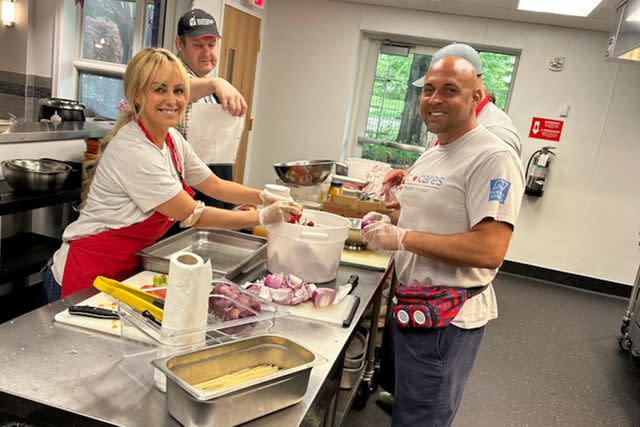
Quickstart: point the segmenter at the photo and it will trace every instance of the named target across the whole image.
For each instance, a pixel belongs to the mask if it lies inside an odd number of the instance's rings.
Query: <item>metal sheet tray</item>
[[[297,403],[304,397],[313,365],[319,361],[314,353],[292,340],[276,335],[261,335],[154,360],[152,364],[167,376],[167,410],[183,425],[203,426],[207,425],[228,426],[240,424]],[[196,388],[193,384],[264,363],[279,366],[280,370],[266,377],[216,391],[207,391]]]
[[[151,245],[140,252],[144,269],[168,274],[170,257],[177,252],[187,251],[196,253],[205,260],[210,259],[214,277],[223,277],[231,280],[243,272],[250,271],[255,264],[264,260],[266,255],[266,239],[248,234],[235,231],[219,230],[204,230],[192,228]]]

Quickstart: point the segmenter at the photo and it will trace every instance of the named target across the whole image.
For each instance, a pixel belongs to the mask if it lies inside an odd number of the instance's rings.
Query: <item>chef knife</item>
[[[68,308],[69,314],[90,317],[108,319],[119,319],[118,311],[85,305],[76,305]]]
[[[337,289],[333,304],[338,304],[351,292],[357,287],[359,280],[359,276],[356,274],[352,274],[349,278],[345,285],[342,285]]]

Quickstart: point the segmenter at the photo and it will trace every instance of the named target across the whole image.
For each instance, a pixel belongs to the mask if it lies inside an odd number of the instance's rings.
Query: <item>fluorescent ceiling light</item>
[[[547,13],[556,14],[587,17],[603,0],[519,0],[518,10],[522,10]]]
[[[627,20],[625,21],[636,22],[640,22],[640,6],[638,9],[625,19]]]

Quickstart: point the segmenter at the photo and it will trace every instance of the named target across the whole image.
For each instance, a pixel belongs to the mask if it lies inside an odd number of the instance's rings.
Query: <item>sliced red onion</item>
[[[275,289],[286,288],[290,287],[285,283],[285,278],[283,274],[277,273],[279,274],[270,274],[265,277],[264,281],[264,285],[270,288]]]
[[[252,283],[245,287],[245,289],[246,291],[251,293],[257,295],[259,294],[261,290],[264,286],[260,285],[256,283]]]
[[[292,290],[287,288],[283,288],[277,289],[271,288],[270,290],[273,302],[280,304],[290,305],[294,294]]]
[[[271,288],[269,288],[265,286],[261,286],[260,289],[260,291],[258,295],[259,296],[267,300],[267,301],[271,301],[273,300]]]
[[[335,298],[335,291],[330,288],[319,288],[312,294],[311,298],[313,302],[316,307],[324,307],[328,306],[332,304]]]
[[[289,274],[288,277],[288,281],[292,288],[296,290],[300,288],[303,285],[304,281],[300,278],[293,274]]]

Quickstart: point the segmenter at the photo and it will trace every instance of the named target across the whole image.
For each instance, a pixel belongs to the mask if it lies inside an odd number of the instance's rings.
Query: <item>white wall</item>
[[[12,27],[6,27],[0,23],[0,58],[3,58],[0,62],[0,69],[6,71],[17,73],[24,74],[26,69],[27,41],[29,29],[28,23],[29,5],[29,0],[16,0],[15,5],[16,25]]]
[[[271,163],[299,158],[337,158],[348,127],[349,109],[358,102],[353,97],[362,31],[407,35],[427,39],[460,41],[488,47],[495,46],[521,50],[521,55],[509,111],[523,139],[525,160],[546,142],[527,138],[532,116],[557,118],[561,104],[568,103],[571,107],[544,196],[539,199],[526,196],[507,258],[519,262],[632,285],[638,264],[639,198],[640,169],[636,166],[640,148],[637,136],[640,113],[640,66],[634,64],[604,63],[608,34],[548,26],[518,23],[327,1],[280,0],[269,3],[269,14],[265,23],[264,58],[260,80],[260,97],[255,114],[252,161],[249,165],[249,185],[260,186],[275,179]],[[567,57],[565,71],[558,73],[545,70],[546,59],[551,55]],[[354,141],[347,141],[352,152]]]

